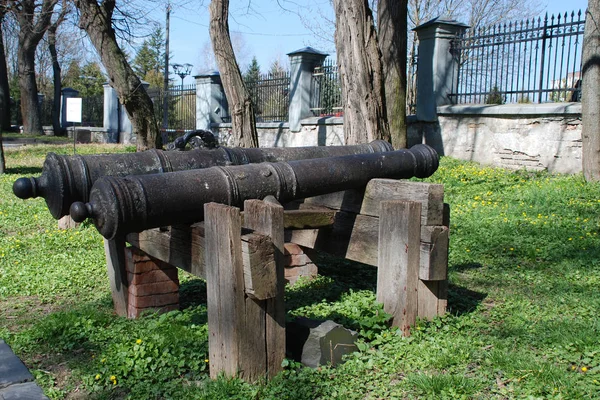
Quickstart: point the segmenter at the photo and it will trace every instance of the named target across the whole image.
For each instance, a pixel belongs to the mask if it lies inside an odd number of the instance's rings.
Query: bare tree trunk
[[[250,147],[258,147],[258,137],[256,129],[255,116],[250,94],[245,85],[234,53],[229,32],[228,17],[229,0],[212,0],[210,6],[210,37],[226,95],[230,108],[232,119],[233,146]]]
[[[6,61],[2,24],[4,19],[5,13],[0,10],[0,132],[3,130],[10,130],[11,126],[10,116],[10,92],[8,74],[8,69]]]
[[[600,25],[600,0],[589,0],[587,10],[583,44],[582,63],[582,103],[582,164],[584,176],[587,181],[600,181]]]
[[[137,150],[141,151],[151,148],[162,148],[162,142],[158,124],[154,111],[152,101],[128,62],[125,54],[120,48],[117,42],[115,32],[111,24],[112,16],[115,6],[115,0],[104,0],[99,4],[94,0],[76,0],[75,4],[80,12],[79,26],[86,31],[92,43],[96,49],[109,76],[109,83],[116,91],[121,102],[125,108],[133,126],[134,132],[137,136]]]
[[[379,139],[390,140],[386,109],[381,58],[377,42],[372,13],[366,0],[333,0],[336,19],[335,41],[336,45],[344,106],[344,135],[346,144],[356,144]]]
[[[52,58],[53,78],[54,85],[53,90],[52,122],[53,130],[55,136],[62,136],[64,133],[61,126],[60,121],[61,91],[62,87],[61,74],[61,69],[58,58],[56,47],[56,33],[58,26],[53,24],[48,31],[48,48]]]
[[[23,120],[23,129],[25,133],[42,134],[42,128],[35,71],[35,53],[37,46],[50,25],[53,10],[58,0],[43,0],[41,4],[36,4],[34,0],[10,0],[11,9],[17,19],[19,26],[18,40],[19,44],[18,63],[19,84],[21,91],[21,109]]]
[[[406,103],[407,78],[406,74],[407,58],[407,14],[408,4],[407,0],[379,0],[377,9],[378,17],[378,41],[382,59],[387,116],[392,144],[396,149],[405,148],[407,144]]]

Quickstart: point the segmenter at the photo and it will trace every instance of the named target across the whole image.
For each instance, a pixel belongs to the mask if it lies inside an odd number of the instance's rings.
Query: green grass
[[[0,175],[0,316],[0,335],[28,365],[49,398],[113,398],[286,399],[600,399],[600,238],[600,185],[585,183],[581,176],[552,175],[538,172],[495,169],[444,158],[438,171],[429,181],[443,183],[451,212],[449,314],[432,321],[420,321],[408,339],[389,328],[374,295],[376,272],[374,268],[321,255],[317,259],[322,277],[287,289],[286,304],[290,318],[297,315],[334,319],[360,332],[359,350],[336,368],[304,369],[294,363],[269,383],[248,384],[234,379],[207,379],[206,291],[204,282],[182,275],[181,310],[163,315],[148,315],[133,322],[113,315],[101,237],[89,223],[68,231],[59,231],[41,199],[22,201],[11,195],[12,181],[23,175],[40,173],[44,155],[49,151],[71,154],[72,148],[68,146],[29,146],[19,150],[7,149],[8,174]],[[126,151],[118,146],[78,146],[78,152]]]

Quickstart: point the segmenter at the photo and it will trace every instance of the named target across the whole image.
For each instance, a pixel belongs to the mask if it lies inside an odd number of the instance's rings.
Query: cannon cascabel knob
[[[23,177],[16,180],[13,184],[13,193],[19,198],[24,199],[35,198],[38,194],[36,178],[29,178]]]
[[[81,223],[88,218],[92,217],[93,215],[92,205],[90,203],[76,202],[71,205],[70,210],[70,214],[72,218],[75,222]]]

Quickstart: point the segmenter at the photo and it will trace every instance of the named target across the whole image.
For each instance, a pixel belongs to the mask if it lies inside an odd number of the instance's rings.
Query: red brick
[[[176,267],[156,259],[151,258],[140,250],[134,247],[130,247],[126,249],[126,268],[129,273],[142,273],[160,269],[163,270],[176,269]]]
[[[285,257],[285,266],[288,267],[303,266],[313,262],[312,261],[306,254],[294,254],[286,256]]]
[[[165,281],[173,281],[179,283],[178,276],[178,269],[169,269],[167,270],[153,270],[148,272],[137,274],[128,273],[128,280],[130,285],[155,283]]]
[[[130,304],[128,307],[128,319],[134,319],[138,318],[140,314],[144,311],[152,310],[153,311],[158,311],[159,313],[163,313],[179,309],[179,304],[173,304],[161,307],[155,308],[149,307],[151,308],[139,308],[135,307]]]
[[[304,252],[300,246],[294,243],[284,243],[284,254],[287,255],[293,254],[295,255],[300,254],[304,254]]]
[[[130,295],[137,296],[145,296],[159,294],[171,293],[179,291],[179,286],[177,282],[171,280],[169,281],[164,281],[152,283],[142,284],[130,284],[128,290]]]
[[[318,270],[317,266],[313,263],[310,263],[303,266],[291,267],[286,267],[284,270],[284,274],[286,282],[290,283],[291,285],[295,284],[299,277],[306,277],[313,278],[317,276]]]
[[[147,296],[129,296],[129,306],[138,308],[161,307],[169,305],[178,304],[179,300],[179,292],[174,292],[172,293],[151,295]]]

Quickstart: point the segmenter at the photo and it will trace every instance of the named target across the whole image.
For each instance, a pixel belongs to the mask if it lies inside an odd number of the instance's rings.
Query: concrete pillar
[[[211,123],[222,123],[228,121],[230,116],[229,111],[228,104],[221,81],[220,74],[218,71],[210,71],[194,77],[196,80],[196,129],[210,130]]]
[[[119,118],[120,107],[116,91],[107,83],[103,84],[104,91],[103,114],[103,127],[107,132],[107,143],[119,143],[119,134],[120,116]]]
[[[116,90],[107,83],[103,85],[104,89],[104,107],[103,126],[107,131],[108,136],[106,140],[110,143],[123,143],[127,144],[131,143],[135,143],[136,139],[134,134],[132,125],[128,115],[125,109],[120,103]],[[142,80],[142,86],[146,91],[150,84]]]
[[[315,67],[320,66],[328,55],[328,54],[321,52],[310,47],[306,47],[287,54],[289,57],[291,71],[290,72],[290,94],[289,117],[289,128],[291,132],[299,132],[301,128],[300,120],[312,116],[310,108],[311,96],[312,73]]]
[[[447,95],[457,90],[459,60],[451,53],[451,44],[453,39],[466,30],[469,26],[457,21],[439,17],[431,20],[413,29],[417,34],[419,43],[418,50],[418,60],[416,112],[418,121],[437,122],[437,106],[453,104],[453,100]]]
[[[79,93],[77,90],[68,87],[61,90],[61,99],[60,120],[60,124],[61,128],[66,129],[74,124],[66,121],[66,99],[71,98],[78,97]]]

